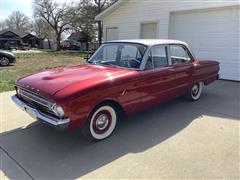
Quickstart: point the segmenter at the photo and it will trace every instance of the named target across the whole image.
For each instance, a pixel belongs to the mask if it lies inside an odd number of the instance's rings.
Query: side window
[[[187,63],[191,61],[191,59],[188,54],[186,50],[181,46],[177,45],[170,45],[170,51],[172,64],[180,64]]]
[[[168,60],[167,51],[167,47],[165,46],[154,46],[153,48],[152,46],[151,53],[152,61],[154,68],[159,67],[163,67],[168,66]]]

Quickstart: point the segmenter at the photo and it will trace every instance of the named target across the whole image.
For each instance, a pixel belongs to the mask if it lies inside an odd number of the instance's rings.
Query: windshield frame
[[[145,44],[132,42],[104,42],[97,50],[87,61],[86,63],[89,64],[93,65],[97,65],[107,67],[119,68],[123,69],[134,70],[141,70],[142,65],[144,62],[145,57],[149,47]],[[128,44],[137,45],[135,46],[140,45],[145,47],[144,54],[143,52],[141,63],[138,68],[133,68],[120,66],[114,65],[100,64],[102,63],[96,64],[95,64],[91,62],[90,62],[99,51],[101,50],[102,46],[107,45],[109,44]]]

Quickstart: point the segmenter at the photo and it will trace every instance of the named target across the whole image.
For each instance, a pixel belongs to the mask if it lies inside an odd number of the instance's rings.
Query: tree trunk
[[[89,51],[89,39],[87,37],[86,42],[86,50]]]
[[[102,25],[101,21],[98,21],[98,34],[99,48],[101,46],[102,42]],[[102,11],[101,5],[101,1],[100,0],[97,2],[98,9],[98,13],[99,15]]]
[[[99,48],[101,46],[102,42],[102,25],[101,21],[98,21],[98,34]]]
[[[60,43],[61,39],[61,35],[62,34],[58,33],[56,38],[57,48],[56,46],[56,51],[60,51],[61,50]]]
[[[51,49],[51,43],[49,38],[47,38],[48,44],[48,48]]]

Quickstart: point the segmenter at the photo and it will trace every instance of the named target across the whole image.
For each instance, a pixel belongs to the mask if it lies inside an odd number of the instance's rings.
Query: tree
[[[94,0],[94,2],[97,8],[95,9],[97,10],[95,15],[99,14],[104,10],[111,4],[115,2],[117,0]],[[97,21],[98,27],[98,35],[99,47],[102,43],[102,23],[101,21]]]
[[[74,32],[82,32],[78,34],[80,34],[84,36],[83,40],[84,39],[85,40],[87,48],[88,51],[89,49],[89,47],[88,46],[90,41],[95,37],[96,29],[96,23],[94,20],[96,12],[95,8],[92,2],[86,0],[82,0],[77,6],[73,7],[71,12],[73,12],[71,20],[72,18],[71,24]]]
[[[0,21],[0,30],[2,30],[6,28],[7,28],[5,21]]]
[[[46,39],[48,42],[48,48],[51,49],[51,40],[55,38],[55,34],[52,28],[51,27],[44,19],[40,18],[35,18],[34,22],[33,23],[33,31],[36,33],[37,37],[38,37],[43,40]]]
[[[5,21],[5,23],[4,21],[6,27],[9,28],[18,30],[23,31],[29,31],[31,27],[29,17],[28,17],[23,13],[19,11],[16,11],[12,12],[12,14],[8,16],[8,17]]]
[[[62,33],[68,30],[69,29],[70,21],[69,19],[71,14],[69,6],[65,3],[61,5],[62,4],[57,3],[52,0],[35,0],[34,5],[34,13],[36,17],[40,17],[44,19],[54,31],[56,36],[57,48],[56,50],[60,50],[60,45],[61,37]]]
[[[79,4],[70,12],[75,12],[73,17],[71,18],[72,20],[72,26],[75,31],[81,31],[87,38],[87,46],[88,42],[96,36],[96,32],[98,32],[98,37],[99,45],[101,45],[102,41],[102,23],[101,21],[97,21],[95,20],[95,16],[100,13],[105,9],[112,3],[116,1],[117,0],[92,0],[94,1],[86,0],[80,0]],[[88,46],[87,47],[88,50]]]

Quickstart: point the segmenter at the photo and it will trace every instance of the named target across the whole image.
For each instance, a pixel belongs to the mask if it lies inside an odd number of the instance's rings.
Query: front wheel
[[[10,63],[9,59],[6,57],[1,57],[0,60],[0,65],[3,66],[8,66]]]
[[[82,128],[83,135],[92,141],[99,141],[107,138],[111,135],[114,130],[116,126],[118,116],[117,115],[116,111],[113,106],[106,104],[96,107],[90,115],[85,126]]]
[[[203,82],[197,82],[199,83],[195,83],[192,87],[190,91],[190,93],[189,91],[187,95],[188,99],[189,99],[193,101],[196,101],[201,98],[199,97],[201,96],[204,84]]]

